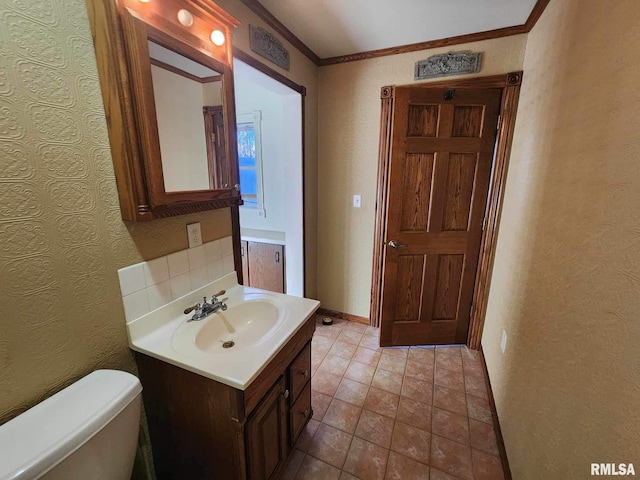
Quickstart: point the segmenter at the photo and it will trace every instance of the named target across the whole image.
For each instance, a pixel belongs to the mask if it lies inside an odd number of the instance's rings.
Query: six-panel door
[[[493,155],[501,97],[501,89],[460,89],[455,91],[438,88],[412,87],[397,87],[395,91],[389,177],[389,190],[386,223],[384,273],[382,301],[381,345],[398,345],[466,343],[467,333]]]

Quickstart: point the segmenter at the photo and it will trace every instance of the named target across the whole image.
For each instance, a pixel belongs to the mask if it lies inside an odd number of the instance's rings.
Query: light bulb
[[[186,27],[190,27],[193,25],[194,21],[192,14],[188,11],[184,9],[182,9],[178,11],[177,18],[180,24],[181,24]]]
[[[218,46],[222,46],[225,42],[225,36],[223,32],[219,30],[215,30],[211,33],[210,38],[213,43]]]

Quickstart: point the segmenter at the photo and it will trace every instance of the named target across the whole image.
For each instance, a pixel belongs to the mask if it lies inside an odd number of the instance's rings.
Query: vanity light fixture
[[[225,42],[225,36],[223,32],[219,30],[215,30],[211,33],[210,37],[211,41],[217,46],[222,46]]]
[[[151,0],[138,0],[142,3],[147,3]]]
[[[194,21],[192,14],[188,11],[184,9],[182,9],[178,11],[177,18],[180,24],[186,27],[190,27],[193,25]]]

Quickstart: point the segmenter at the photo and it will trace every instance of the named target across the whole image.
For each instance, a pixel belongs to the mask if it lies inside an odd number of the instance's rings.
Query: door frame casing
[[[499,75],[403,85],[403,87],[446,88],[458,89],[471,88],[502,88],[499,123],[493,160],[490,184],[485,211],[482,236],[472,303],[472,309],[467,340],[467,346],[472,349],[479,350],[484,323],[501,210],[508,166],[512,143],[523,71]],[[382,290],[384,275],[386,215],[388,206],[389,172],[395,90],[395,86],[386,86],[381,88],[381,115],[375,225],[371,291],[370,324],[375,327],[379,327],[381,322]]]

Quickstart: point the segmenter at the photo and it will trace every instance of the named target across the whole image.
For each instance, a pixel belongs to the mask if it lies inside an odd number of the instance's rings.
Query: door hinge
[[[211,135],[211,140],[214,145],[216,142],[216,136],[215,132],[212,132]]]
[[[280,252],[276,251],[274,257],[275,263],[280,263]]]
[[[486,214],[484,218],[483,216],[482,227],[482,231],[484,232],[486,228],[486,223],[487,219]]]
[[[470,309],[470,318],[474,317],[473,316],[474,308],[473,304]]]
[[[502,119],[501,115],[498,115],[497,124],[497,130],[499,130],[501,126],[501,123]]]

